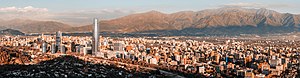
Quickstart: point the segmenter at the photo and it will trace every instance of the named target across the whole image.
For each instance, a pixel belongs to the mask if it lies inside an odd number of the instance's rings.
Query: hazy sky
[[[92,18],[111,19],[123,16],[134,13],[144,12],[152,10],[156,10],[165,13],[174,13],[174,12],[190,10],[195,11],[199,11],[205,9],[211,9],[223,7],[237,7],[260,8],[265,8],[273,10],[284,13],[300,14],[300,0],[0,0],[0,19],[10,19],[19,18],[39,20],[52,20],[64,22],[69,24],[78,26],[88,24],[90,23]]]

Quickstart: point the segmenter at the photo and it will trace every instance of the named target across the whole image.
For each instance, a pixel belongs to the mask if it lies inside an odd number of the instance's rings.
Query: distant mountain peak
[[[164,13],[154,10],[152,10],[144,13],[140,13],[140,14],[151,15],[164,15]]]
[[[161,13],[161,14],[163,13],[155,10],[152,10],[145,13]]]
[[[260,14],[267,16],[274,14],[278,14],[280,13],[273,10],[270,10],[265,8],[261,8],[256,10],[258,11],[255,13]]]

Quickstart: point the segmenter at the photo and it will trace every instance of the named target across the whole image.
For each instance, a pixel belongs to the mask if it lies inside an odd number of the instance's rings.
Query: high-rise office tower
[[[98,27],[98,19],[94,19],[94,25],[93,30],[93,34],[92,41],[93,39],[92,44],[92,54],[95,55],[96,53],[97,51],[98,53],[98,48],[99,40],[98,42],[99,37],[98,32],[99,34]]]
[[[60,47],[61,43],[61,40],[62,34],[59,30],[57,33],[56,31],[56,43],[57,49],[55,50],[60,50],[61,46]]]
[[[52,43],[51,46],[51,52],[52,54],[56,53],[57,49],[57,47],[55,43]]]
[[[42,46],[42,52],[45,53],[47,52],[47,42],[43,41]]]

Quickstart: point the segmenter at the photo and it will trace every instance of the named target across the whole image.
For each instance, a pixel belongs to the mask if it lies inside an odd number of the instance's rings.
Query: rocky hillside
[[[4,30],[0,30],[0,35],[24,35],[26,34],[17,30],[10,29],[6,29]]]

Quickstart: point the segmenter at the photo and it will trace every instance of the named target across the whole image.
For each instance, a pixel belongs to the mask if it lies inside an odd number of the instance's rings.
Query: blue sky
[[[212,9],[216,8],[232,6],[237,7],[263,8],[274,10],[279,12],[286,13],[300,14],[300,0],[0,0],[0,19],[4,18],[9,17],[13,18],[22,17],[30,19],[34,19],[55,20],[65,22],[76,25],[84,24],[88,24],[90,18],[97,17],[104,19],[111,19],[123,16],[134,13],[143,12],[154,10],[160,11],[164,13],[174,13],[174,12],[190,10],[194,11],[198,11],[206,9]],[[76,24],[81,21],[83,23]]]

